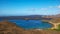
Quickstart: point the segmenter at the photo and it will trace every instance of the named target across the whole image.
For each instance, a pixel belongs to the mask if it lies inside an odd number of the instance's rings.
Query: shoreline
[[[60,23],[56,23],[48,22],[54,25],[51,29],[58,29],[58,26]]]
[[[48,30],[49,29],[53,29],[51,30],[56,29],[58,29],[58,26],[60,23],[55,23],[48,21],[48,22],[48,23],[52,24],[52,27],[50,28],[45,28]],[[43,29],[35,29],[38,30],[45,30]],[[47,22],[47,21],[43,20],[43,21]]]

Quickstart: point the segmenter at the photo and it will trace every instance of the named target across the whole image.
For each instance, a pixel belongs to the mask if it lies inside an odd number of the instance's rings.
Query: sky
[[[60,0],[0,0],[0,16],[19,16],[32,15],[53,15],[60,14]]]

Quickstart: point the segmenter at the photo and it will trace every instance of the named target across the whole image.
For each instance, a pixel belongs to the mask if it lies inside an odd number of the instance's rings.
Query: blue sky
[[[0,0],[0,16],[21,16],[24,15],[22,16],[27,15],[51,15],[60,14],[60,0]]]

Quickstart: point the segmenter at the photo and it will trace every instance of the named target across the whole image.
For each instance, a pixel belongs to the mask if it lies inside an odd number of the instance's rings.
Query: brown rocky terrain
[[[52,18],[54,19],[50,20],[51,22],[56,23],[60,23],[60,18]]]
[[[25,30],[22,28],[15,25],[17,24],[9,22],[5,21],[1,21],[3,22],[0,22],[0,34],[60,34],[60,31],[48,30]]]

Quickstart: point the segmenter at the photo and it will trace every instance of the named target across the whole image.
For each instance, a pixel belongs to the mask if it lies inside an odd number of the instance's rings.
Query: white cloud
[[[36,11],[38,9],[34,8],[27,8],[26,11]]]
[[[49,8],[53,8],[53,6],[49,6]]]
[[[56,6],[49,6],[49,8],[60,8],[60,5]]]
[[[48,10],[48,8],[42,8],[39,10]]]
[[[56,7],[59,8],[60,8],[60,4],[59,6]]]
[[[57,11],[60,12],[60,10]]]

